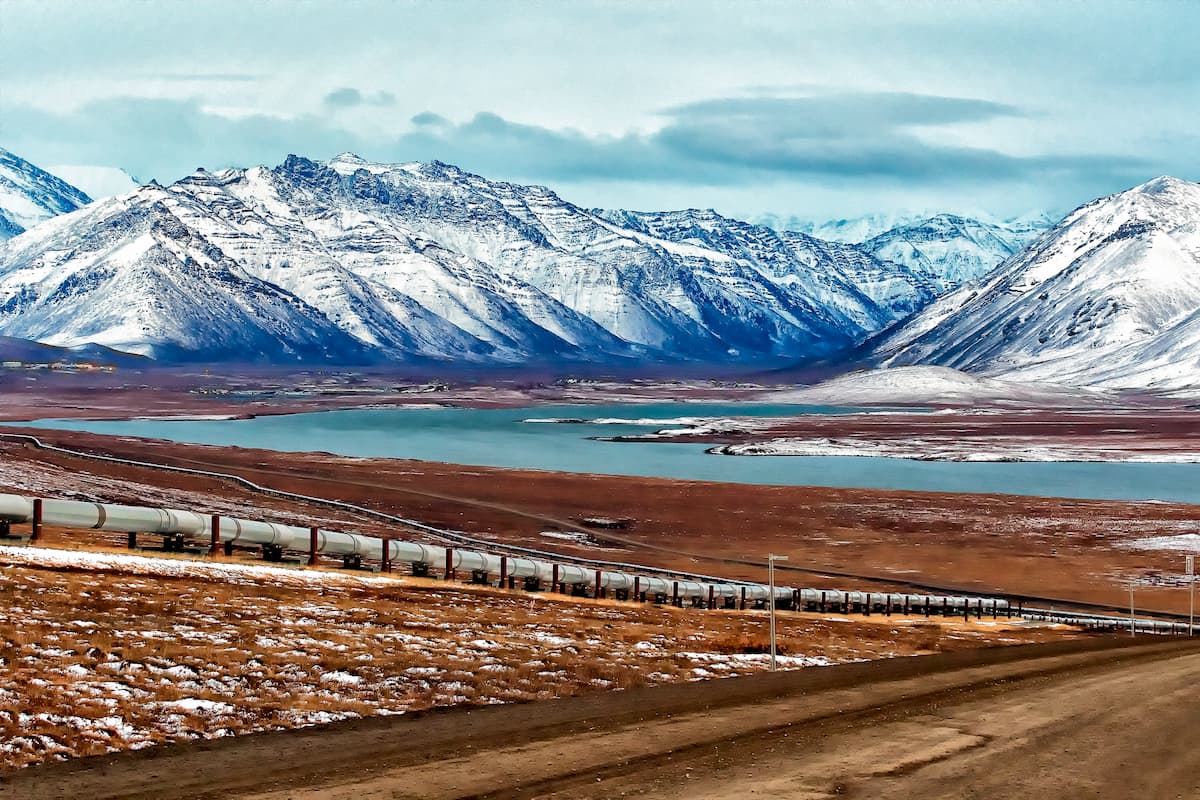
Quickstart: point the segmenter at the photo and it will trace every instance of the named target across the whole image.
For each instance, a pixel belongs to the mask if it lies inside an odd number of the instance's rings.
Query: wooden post
[[[307,562],[308,566],[315,566],[317,563],[318,549],[318,526],[311,526],[309,532],[309,553]]]
[[[212,515],[210,528],[211,533],[209,553],[210,557],[218,557],[220,548],[220,519],[219,515]]]
[[[38,541],[41,533],[43,510],[43,500],[40,498],[34,498],[33,503],[30,542]]]
[[[500,565],[499,588],[507,588],[508,578],[508,556],[500,556]]]
[[[453,548],[447,547],[445,552],[446,558],[444,578],[446,580],[454,580],[455,578],[454,557]]]

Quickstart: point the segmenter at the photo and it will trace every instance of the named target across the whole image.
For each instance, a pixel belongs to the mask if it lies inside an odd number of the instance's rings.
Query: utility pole
[[[1189,620],[1188,635],[1192,636],[1194,632],[1195,604],[1195,556],[1187,555],[1185,561],[1186,568],[1185,571],[1188,578],[1189,586]]]
[[[776,671],[777,652],[776,641],[776,599],[774,574],[776,561],[784,561],[789,560],[787,556],[768,554],[769,590],[770,595],[769,602],[770,636],[770,668],[772,672]]]

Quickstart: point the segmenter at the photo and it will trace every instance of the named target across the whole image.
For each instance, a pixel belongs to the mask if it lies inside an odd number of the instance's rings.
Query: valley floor
[[[460,705],[475,706],[742,675],[766,669],[764,613],[708,612],[486,589],[422,579],[263,567],[249,551],[218,561],[139,557],[124,548],[124,536],[49,529],[39,548],[0,547],[0,655],[8,677],[0,688],[0,760],[8,768],[160,744]],[[193,445],[61,431],[36,431],[47,442],[96,453],[243,475],[259,484],[357,504],[509,544],[758,581],[766,580],[760,553],[788,554],[781,584],[825,588],[931,588],[1122,608],[1133,580],[1140,609],[1186,612],[1181,553],[1197,549],[1200,507],[1189,505],[724,484],[470,467],[391,459],[368,459]],[[0,438],[0,491],[110,502],[172,506],[369,533],[398,533],[374,518],[252,492],[227,480],[94,461]],[[790,668],[1080,636],[1060,627],[1006,622],[784,614],[780,623],[785,665]],[[597,518],[619,521],[620,528],[596,528]]]
[[[392,459],[368,459],[193,445],[64,431],[40,431],[43,441],[139,460],[241,474],[265,486],[349,502],[506,543],[763,582],[767,578],[759,555],[771,552],[790,556],[780,580],[795,585],[895,588],[913,586],[996,595],[1034,596],[1064,603],[1095,603],[1127,609],[1129,582],[1136,583],[1138,607],[1178,613],[1188,609],[1182,555],[1200,548],[1200,506],[1166,502],[1130,502],[730,484],[472,467]],[[381,533],[388,529],[378,521],[253,493],[222,480],[89,461],[0,439],[0,488],[47,495],[207,509],[244,516]],[[596,517],[623,521],[623,529],[599,529],[585,521]]]

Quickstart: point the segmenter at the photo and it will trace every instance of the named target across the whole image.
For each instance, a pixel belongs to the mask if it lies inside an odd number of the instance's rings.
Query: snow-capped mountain
[[[83,192],[59,178],[0,147],[0,242],[21,233],[30,227],[48,218],[75,210],[91,202],[90,198]]]
[[[929,212],[899,212],[895,213],[874,213],[855,217],[821,221],[806,219],[793,215],[761,214],[754,218],[754,222],[777,230],[803,233],[818,239],[846,244],[858,244],[891,229],[916,222],[933,215]]]
[[[1128,191],[1087,203],[984,279],[951,292],[873,343],[873,354],[886,365],[933,364],[1018,379],[1109,387],[1166,390],[1200,387],[1200,184],[1162,176]]]
[[[168,187],[150,185],[41,224],[0,251],[0,333],[68,345],[87,341],[168,358],[310,359],[409,358],[497,361],[652,358],[750,361],[830,356],[888,324],[928,297],[909,271],[840,246],[714,217],[706,239],[631,217],[622,221],[573,206],[548,189],[487,180],[442,163],[383,165],[344,155],[323,163],[293,156],[276,168],[198,172]]]
[[[950,214],[941,214],[895,227],[863,242],[859,248],[880,260],[901,264],[929,279],[940,293],[985,275],[1003,261],[1025,248],[1028,244],[1050,226],[1049,222],[1039,218],[1016,220],[1006,224],[996,224]]]
[[[751,267],[801,304],[819,303],[812,313],[827,315],[843,329],[855,325],[865,330],[880,329],[929,302],[934,297],[928,282],[900,265],[884,264],[853,247],[789,231],[782,232],[722,216],[711,210],[690,209],[670,212],[598,211],[594,213],[624,227],[674,242],[715,251]]]

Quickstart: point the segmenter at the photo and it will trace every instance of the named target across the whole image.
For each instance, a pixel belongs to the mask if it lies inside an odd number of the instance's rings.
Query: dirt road
[[[979,650],[587,696],[547,702],[358,721],[326,728],[258,735],[54,764],[2,776],[0,798],[254,798],[258,800],[373,800],[387,798],[539,797],[601,798],[650,796],[672,798],[794,797],[997,798],[1200,798],[1200,753],[1195,735],[1200,722],[1200,642],[1146,639],[1134,644],[1116,639]]]

